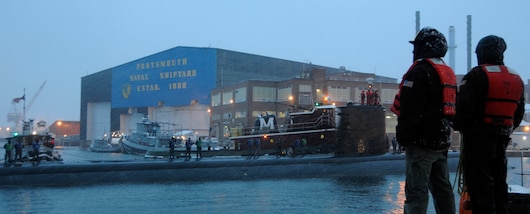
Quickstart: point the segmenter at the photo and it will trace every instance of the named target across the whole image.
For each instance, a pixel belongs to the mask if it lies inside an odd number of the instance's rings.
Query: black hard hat
[[[503,65],[503,53],[508,48],[503,38],[494,35],[490,35],[483,38],[478,42],[475,53],[476,53],[477,57],[478,64],[488,64]]]
[[[414,45],[414,60],[422,58],[444,57],[446,53],[448,48],[446,39],[444,35],[437,30],[433,28],[429,27],[423,27],[417,34],[414,40],[409,42]]]

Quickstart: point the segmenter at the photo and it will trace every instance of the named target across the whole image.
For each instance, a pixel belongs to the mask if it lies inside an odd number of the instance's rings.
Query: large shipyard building
[[[234,125],[247,125],[256,111],[273,110],[256,104],[261,96],[266,98],[262,102],[282,103],[291,105],[287,101],[297,95],[291,102],[301,109],[308,108],[315,102],[340,96],[340,104],[350,101],[356,102],[360,90],[370,84],[375,88],[387,87],[387,96],[382,89],[381,104],[388,104],[397,91],[397,79],[381,77],[371,74],[348,71],[343,68],[334,68],[226,50],[214,48],[176,47],[171,49],[138,59],[115,67],[82,77],[81,100],[80,137],[82,141],[90,141],[107,133],[118,131],[126,134],[136,128],[135,124],[146,118],[161,123],[163,131],[170,133],[186,129],[194,130],[202,136],[215,134],[220,137],[224,135],[222,126],[231,118]],[[241,109],[230,109],[228,104],[233,102]],[[334,80],[341,81],[337,86],[328,83]],[[238,94],[240,87],[246,87],[245,93]],[[241,106],[241,100],[250,104]],[[254,111],[253,106],[261,108]],[[273,113],[283,114],[279,110]],[[246,119],[238,123],[237,119]],[[358,82],[351,85],[347,82]],[[297,88],[285,89],[293,86]]]

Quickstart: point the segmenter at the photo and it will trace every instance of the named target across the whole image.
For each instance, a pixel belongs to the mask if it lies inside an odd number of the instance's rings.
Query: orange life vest
[[[512,127],[514,120],[514,112],[516,111],[518,103],[523,93],[523,87],[522,82],[518,74],[514,71],[503,65],[480,65],[482,69],[486,74],[488,79],[488,89],[484,115],[484,123],[494,125]]]
[[[425,60],[431,64],[437,72],[443,89],[442,92],[443,111],[444,115],[450,116],[454,116],[456,112],[456,77],[452,69],[448,66],[445,63],[442,59],[436,58],[427,58],[425,59],[420,59],[416,60],[403,77],[401,82],[399,86],[399,91],[394,100],[393,106],[391,107],[391,111],[395,113],[396,115],[400,116],[400,95],[402,87],[406,82],[406,76],[420,61]]]
[[[461,194],[459,206],[459,214],[472,214],[471,200],[468,192],[466,187],[464,187],[464,189],[462,193]]]

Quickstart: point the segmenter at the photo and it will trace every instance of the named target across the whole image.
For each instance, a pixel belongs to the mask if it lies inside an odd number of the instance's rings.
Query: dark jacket
[[[472,69],[465,75],[459,88],[459,91],[457,95],[457,103],[456,105],[457,111],[454,124],[454,129],[459,131],[477,133],[486,133],[502,135],[510,135],[513,130],[520,124],[524,115],[524,107],[525,103],[524,98],[524,93],[522,93],[519,103],[517,105],[517,109],[514,113],[514,126],[512,127],[493,126],[485,125],[483,121],[488,88],[488,81],[487,76],[480,66],[477,66]],[[520,84],[524,87],[524,83]]]
[[[524,115],[524,84],[521,79],[521,98],[517,104],[517,108],[514,115],[513,127],[491,126],[485,125],[483,121],[485,108],[487,99],[488,87],[488,81],[487,76],[480,66],[476,66],[469,71],[464,77],[459,88],[457,96],[456,111],[454,127],[455,130],[471,133],[486,133],[498,135],[510,135],[513,130],[520,124]],[[503,58],[503,54],[506,49],[506,43],[502,38],[491,35],[481,39],[477,45],[476,50],[478,64],[500,65],[504,65]]]
[[[402,86],[400,94],[400,114],[398,117],[398,124],[396,128],[396,133],[398,141],[402,145],[418,144],[431,149],[447,149],[450,144],[449,139],[452,120],[452,116],[445,116],[442,112],[442,88],[437,71],[427,61],[422,61],[415,66],[404,76],[407,83]]]

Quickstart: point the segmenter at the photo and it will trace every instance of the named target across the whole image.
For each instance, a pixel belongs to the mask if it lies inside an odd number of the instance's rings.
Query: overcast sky
[[[412,46],[407,42],[415,37],[415,13],[420,10],[421,26],[430,26],[436,28],[448,37],[449,26],[455,26],[457,43],[455,73],[464,75],[467,71],[466,52],[466,15],[472,15],[472,51],[481,37],[492,34],[500,36],[506,40],[508,48],[505,54],[505,63],[519,72],[526,84],[530,76],[530,44],[528,40],[530,31],[530,0],[495,1],[489,0],[446,1],[340,0],[319,1],[309,0],[269,0],[265,1],[235,0],[151,1],[111,0],[72,1],[68,0],[28,1],[2,0],[0,4],[0,68],[2,77],[0,99],[0,127],[13,126],[7,122],[7,113],[22,110],[22,102],[16,106],[12,104],[12,98],[21,97],[26,89],[26,105],[34,101],[27,110],[26,117],[45,121],[50,124],[57,120],[80,120],[80,91],[81,77],[97,72],[178,46],[211,47],[333,67],[345,66],[349,70],[371,73],[395,78],[399,81],[412,62]],[[47,81],[38,97],[34,97],[43,81]],[[476,58],[473,52],[472,65],[476,65]]]

